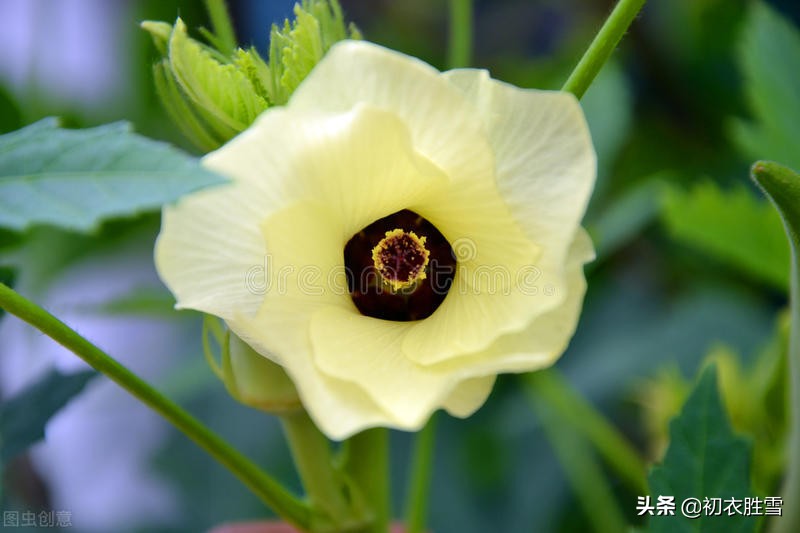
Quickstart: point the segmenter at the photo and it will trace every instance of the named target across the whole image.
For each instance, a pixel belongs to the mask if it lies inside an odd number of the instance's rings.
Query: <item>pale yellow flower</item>
[[[322,430],[337,440],[374,425],[417,430],[438,407],[465,418],[484,403],[498,373],[528,371],[550,366],[564,350],[575,329],[585,291],[583,264],[593,258],[593,248],[580,223],[596,177],[595,157],[585,120],[577,100],[567,93],[519,89],[490,78],[485,71],[464,69],[441,73],[421,61],[369,43],[345,41],[334,46],[283,107],[267,110],[250,128],[204,160],[206,165],[231,179],[231,184],[198,192],[165,209],[156,251],[157,268],[182,308],[195,309],[224,318],[230,329],[259,353],[283,366],[295,383],[305,407]],[[420,312],[416,305],[386,314],[394,320],[364,316],[353,301],[343,274],[345,246],[361,238],[363,242],[350,251],[358,263],[387,268],[411,257],[408,275],[380,274],[390,295],[433,281],[437,261],[448,255],[435,248],[447,239],[457,259],[452,285],[438,308]],[[399,212],[426,219],[425,225],[403,228],[396,217],[371,227],[375,221]],[[368,296],[366,307],[381,307],[383,300]],[[367,239],[377,231],[382,244]],[[374,286],[377,271],[369,266]]]

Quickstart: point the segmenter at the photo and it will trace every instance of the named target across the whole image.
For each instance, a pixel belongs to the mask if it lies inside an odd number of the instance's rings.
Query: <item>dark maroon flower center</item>
[[[348,286],[353,302],[363,315],[389,320],[410,321],[423,319],[431,315],[444,300],[452,284],[455,275],[456,259],[449,242],[431,222],[411,210],[402,210],[374,222],[355,234],[347,243],[344,250],[344,257]]]

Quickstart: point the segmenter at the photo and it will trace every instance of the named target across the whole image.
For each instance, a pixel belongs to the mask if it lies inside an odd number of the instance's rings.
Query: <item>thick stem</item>
[[[571,74],[562,88],[563,91],[571,92],[579,99],[581,98],[610,56],[634,19],[645,3],[645,0],[620,0]]]
[[[174,425],[235,475],[282,518],[302,529],[307,529],[310,522],[310,513],[308,507],[267,474],[196,419],[118,362],[45,310],[18,294],[4,284],[0,283],[0,307],[38,329],[77,355],[95,369],[108,377]]]
[[[332,527],[337,531],[345,531],[345,525],[349,520],[349,507],[344,494],[342,481],[335,470],[333,463],[330,443],[315,425],[304,409],[299,409],[280,417],[294,461],[312,508],[322,512],[322,519],[326,522],[331,522],[324,529]],[[317,527],[312,524],[312,532]]]
[[[469,66],[471,62],[472,48],[472,0],[449,0],[449,19],[450,23],[449,32],[448,61],[448,68],[460,68]]]
[[[798,247],[796,243],[792,248],[792,270],[790,296],[791,308],[791,325],[788,360],[790,376],[790,435],[788,448],[789,452],[789,465],[785,485],[783,489],[783,500],[785,507],[785,514],[779,522],[778,531],[786,533],[800,531],[800,266],[798,256]]]
[[[783,490],[783,517],[775,520],[775,531],[779,533],[792,533],[800,531],[800,455],[800,174],[788,168],[773,162],[759,161],[754,164],[751,170],[751,176],[775,205],[782,218],[791,250],[791,281],[790,292],[791,324],[788,359],[789,367],[790,404],[789,415],[790,433],[788,447],[788,467]]]
[[[362,432],[350,438],[347,442],[347,471],[362,493],[372,514],[372,524],[369,529],[370,533],[384,533],[388,531],[389,523],[391,516],[389,458],[389,431],[384,428],[374,428]]]
[[[432,468],[435,445],[436,415],[433,415],[426,425],[416,437],[412,454],[411,474],[409,479],[406,508],[406,533],[421,533],[425,531],[428,510],[428,506]]]

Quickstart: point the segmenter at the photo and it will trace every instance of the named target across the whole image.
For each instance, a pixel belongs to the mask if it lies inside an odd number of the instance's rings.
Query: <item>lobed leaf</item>
[[[673,187],[668,189],[662,214],[664,222],[674,238],[728,263],[756,279],[783,291],[788,285],[789,255],[780,218],[768,203],[759,200],[745,188],[724,191],[711,182],[702,182],[686,192]]]
[[[733,130],[734,138],[745,153],[752,159],[767,159],[779,161],[791,167],[800,168],[800,151],[797,143],[800,136],[800,80],[800,32],[764,2],[753,2],[746,24],[739,54],[739,63],[745,79],[745,91],[755,118],[755,122],[736,121]]]

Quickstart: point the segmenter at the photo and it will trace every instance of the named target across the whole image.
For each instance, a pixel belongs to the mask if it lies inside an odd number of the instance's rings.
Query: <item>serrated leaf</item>
[[[166,144],[148,139],[132,132],[130,123],[120,122],[83,130],[60,129],[55,119],[46,119],[15,132],[0,136],[0,226],[20,230],[36,224],[47,224],[75,230],[89,231],[105,218],[127,216],[159,207],[197,189],[225,182],[223,178],[203,168],[196,159]]]
[[[173,72],[181,87],[193,102],[213,115],[216,119],[237,132],[245,130],[267,106],[267,102],[259,96],[248,78],[234,64],[223,64],[211,54],[208,48],[189,38],[185,23],[179,18],[174,25],[169,44],[169,59]]]
[[[42,379],[0,406],[0,463],[5,464],[13,457],[44,437],[44,428],[49,419],[74,397],[82,391],[86,384],[98,374],[93,371],[86,371],[74,374],[65,375],[52,370]]]
[[[649,532],[750,532],[755,530],[756,516],[735,515],[707,516],[703,514],[693,519],[682,516],[679,505],[687,498],[697,498],[702,502],[704,498],[741,499],[751,497],[750,478],[751,448],[749,443],[733,433],[719,397],[716,369],[713,365],[706,368],[679,415],[670,424],[670,443],[662,463],[652,469],[648,479],[652,496],[674,496],[677,512],[672,516],[651,516],[648,528]]]
[[[739,62],[745,81],[745,91],[755,118],[753,123],[739,121],[735,123],[733,132],[736,142],[751,159],[767,159],[779,161],[791,167],[800,168],[800,151],[797,144],[800,134],[800,78],[800,32],[765,3],[758,1],[752,3],[739,52]]]
[[[667,190],[663,212],[663,220],[674,238],[705,253],[712,255],[760,281],[782,290],[788,286],[789,255],[780,218],[768,203],[759,200],[743,187],[724,192],[711,182],[702,182],[686,193],[674,187]]]

